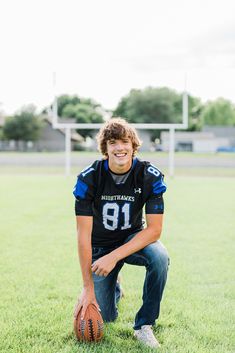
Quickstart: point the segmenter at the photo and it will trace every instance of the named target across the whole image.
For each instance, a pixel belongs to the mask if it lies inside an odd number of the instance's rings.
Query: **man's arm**
[[[163,214],[146,214],[147,227],[141,231],[136,235],[129,241],[123,245],[119,247],[107,255],[102,257],[93,263],[92,267],[92,271],[98,275],[102,275],[107,276],[112,270],[115,266],[117,262],[126,257],[142,249],[151,243],[155,242],[160,238],[162,229],[163,218]]]
[[[83,281],[83,290],[81,295],[80,300],[75,309],[74,315],[76,316],[82,306],[82,312],[81,316],[83,319],[87,306],[91,303],[95,304],[99,309],[99,307],[96,301],[94,289],[94,283],[93,283],[91,267],[92,261],[92,255],[91,236],[93,220],[93,216],[76,216],[77,226],[77,232],[78,252]]]

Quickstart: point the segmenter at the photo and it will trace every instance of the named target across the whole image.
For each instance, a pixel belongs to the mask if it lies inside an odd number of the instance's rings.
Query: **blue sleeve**
[[[152,184],[152,190],[154,195],[164,194],[162,193],[166,192],[167,187],[164,181],[164,175],[162,174],[160,174],[159,178],[155,181]]]
[[[75,198],[75,214],[78,215],[92,216],[93,214],[93,203],[95,195],[95,187],[94,176],[95,170],[94,168],[90,166],[82,171],[78,178],[73,190],[73,194]]]
[[[164,181],[164,175],[154,166],[150,164],[150,165],[147,166],[146,175],[146,183],[148,183],[148,195],[145,207],[145,210],[146,214],[163,214],[164,212],[164,206],[163,193],[166,192],[167,187]]]
[[[164,212],[164,203],[163,196],[161,195],[152,195],[148,200],[146,203],[145,209],[145,213],[148,214],[163,214]]]

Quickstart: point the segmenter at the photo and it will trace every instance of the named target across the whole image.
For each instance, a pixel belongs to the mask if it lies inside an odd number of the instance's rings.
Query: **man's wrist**
[[[92,291],[94,290],[94,285],[93,281],[88,283],[83,283],[83,287],[85,290]]]
[[[114,250],[110,253],[110,254],[113,259],[115,259],[116,263],[122,259],[121,255],[120,254],[120,250],[119,252],[118,248]]]

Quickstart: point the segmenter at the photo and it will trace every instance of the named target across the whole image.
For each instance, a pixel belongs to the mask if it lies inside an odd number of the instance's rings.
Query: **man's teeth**
[[[114,154],[118,157],[122,157],[126,155],[126,153],[120,153],[118,154]]]

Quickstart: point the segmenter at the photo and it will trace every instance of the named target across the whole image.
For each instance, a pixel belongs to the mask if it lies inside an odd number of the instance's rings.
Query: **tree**
[[[228,125],[230,126],[235,125],[235,108],[233,104],[230,101],[223,98],[219,98],[214,101],[211,101],[206,104],[205,108],[202,113],[202,119],[204,124],[207,125]]]
[[[92,106],[88,104],[81,103],[79,104],[74,104],[76,105],[69,104],[65,106],[62,112],[62,116],[65,117],[71,118],[75,118],[77,123],[103,123],[104,121],[102,115],[95,110]],[[93,130],[91,129],[77,129],[77,132],[84,137],[89,136],[91,136]]]
[[[74,118],[77,123],[103,123],[104,121],[102,113],[101,114],[102,109],[101,105],[97,103],[93,100],[89,98],[82,98],[75,95],[71,96],[67,95],[62,95],[57,98],[58,116],[65,118]],[[78,129],[77,132],[84,137],[92,135],[93,130],[89,129]]]
[[[155,88],[149,87],[143,90],[132,89],[127,96],[123,97],[114,112],[114,116],[121,116],[126,118],[129,122],[136,123],[177,123],[181,121],[181,107],[179,103],[181,98],[179,96],[175,91],[165,87],[161,88]]]
[[[129,94],[122,98],[114,112],[114,116],[121,116],[125,118],[130,122],[135,123],[178,123],[182,122],[182,95],[173,90],[166,87],[158,88],[149,87],[143,90],[131,90]],[[191,96],[189,96],[189,130],[196,130],[200,128],[199,120],[201,109],[201,104],[199,99]],[[160,130],[150,130],[150,132],[153,140],[160,135]]]
[[[17,113],[13,116],[7,118],[5,123],[3,127],[3,134],[5,138],[9,140],[22,141],[36,141],[39,137],[41,130],[42,124],[39,120],[35,113],[35,108],[29,106],[27,107],[23,107],[21,111]]]
[[[57,98],[57,107],[58,111],[57,112],[59,117],[63,116],[63,111],[66,106],[70,104],[71,105],[73,106],[79,104],[81,101],[79,97],[75,95],[71,96],[67,95],[62,95]]]

